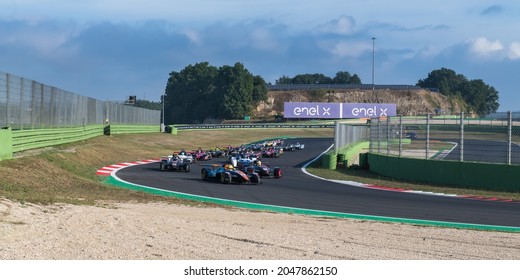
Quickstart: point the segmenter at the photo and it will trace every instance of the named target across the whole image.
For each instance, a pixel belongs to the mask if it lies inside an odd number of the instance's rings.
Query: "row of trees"
[[[319,73],[313,74],[300,74],[295,76],[291,78],[285,75],[276,80],[276,84],[361,84],[361,80],[357,74],[352,75],[346,71],[340,71],[332,78]]]
[[[211,66],[207,61],[193,65],[189,65],[179,72],[171,72],[165,89],[165,123],[185,123],[202,122],[207,118],[224,119],[240,119],[251,114],[255,106],[261,101],[267,100],[267,88],[266,83],[262,77],[252,75],[240,62],[231,67],[227,65],[220,67]]]
[[[453,70],[445,68],[440,68],[442,69],[432,71],[426,79],[420,80],[418,81],[417,86],[425,88],[438,88],[440,93],[447,96],[457,97],[463,100],[468,106],[471,111],[482,116],[496,112],[499,107],[499,99],[498,92],[495,88],[484,83],[481,79],[469,80],[462,74],[458,74]]]

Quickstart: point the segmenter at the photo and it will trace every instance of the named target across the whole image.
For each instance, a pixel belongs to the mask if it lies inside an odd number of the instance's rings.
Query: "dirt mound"
[[[397,113],[406,116],[432,114],[452,114],[464,111],[465,105],[462,101],[445,96],[439,93],[426,90],[396,90],[385,89],[381,90],[370,91],[362,90],[310,90],[288,91],[270,91],[268,94],[268,100],[259,104],[256,109],[254,117],[259,118],[279,115],[283,115],[284,102],[321,102],[344,103],[388,103],[397,104]]]

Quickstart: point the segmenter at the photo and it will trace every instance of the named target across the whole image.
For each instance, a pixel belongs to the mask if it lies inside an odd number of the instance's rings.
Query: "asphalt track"
[[[272,166],[280,166],[283,171],[283,179],[262,179],[263,184],[255,185],[221,184],[217,182],[210,182],[202,181],[200,175],[200,164],[221,162],[225,159],[216,159],[206,162],[193,164],[191,172],[159,171],[159,162],[132,166],[118,170],[115,174],[118,178],[129,183],[182,193],[231,200],[304,209],[310,209],[343,213],[454,223],[459,223],[492,226],[515,227],[520,227],[520,203],[513,202],[493,201],[434,195],[396,192],[352,186],[323,180],[310,176],[301,171],[301,167],[323,152],[333,143],[333,139],[313,138],[285,140],[288,142],[299,142],[305,144],[305,150],[285,153],[282,157],[262,160]]]

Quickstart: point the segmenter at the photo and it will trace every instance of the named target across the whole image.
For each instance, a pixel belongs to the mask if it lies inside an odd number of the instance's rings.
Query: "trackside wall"
[[[5,127],[0,129],[0,160],[4,159],[8,159],[12,158],[13,149],[12,144],[12,135],[11,128],[9,127]]]
[[[368,165],[371,172],[394,178],[424,182],[475,188],[494,191],[520,192],[520,166],[516,165],[478,163],[450,161],[442,161],[407,158],[368,153]]]

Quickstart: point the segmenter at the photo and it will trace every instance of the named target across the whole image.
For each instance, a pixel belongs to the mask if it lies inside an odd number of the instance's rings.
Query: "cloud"
[[[315,33],[329,33],[345,35],[349,35],[354,33],[355,29],[355,21],[353,17],[343,15],[337,19],[335,19],[327,23],[317,26],[314,30]]]
[[[510,60],[515,60],[520,59],[520,43],[516,42],[515,42],[511,44],[509,48],[509,53],[508,58],[512,59]]]
[[[478,56],[483,57],[489,57],[495,55],[500,54],[501,51],[505,49],[501,42],[497,40],[495,41],[491,41],[486,38],[482,37],[481,37],[474,39],[470,40],[470,51]]]
[[[493,5],[486,8],[487,9],[482,10],[480,14],[484,16],[496,15],[501,14],[504,10],[504,8],[500,5]]]

